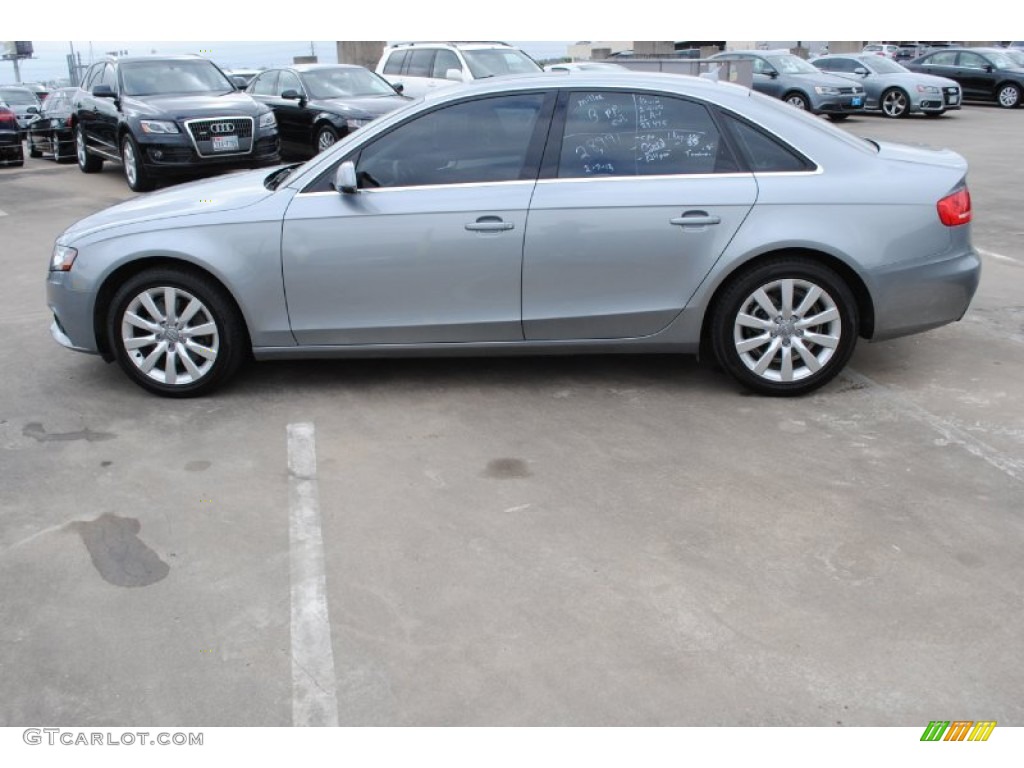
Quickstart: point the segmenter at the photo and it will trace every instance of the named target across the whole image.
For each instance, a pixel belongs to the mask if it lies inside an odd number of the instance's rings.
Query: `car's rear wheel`
[[[103,160],[89,153],[87,147],[84,132],[80,123],[75,129],[76,156],[78,165],[81,171],[85,173],[95,173],[101,171],[103,164]]]
[[[28,140],[29,156],[32,158],[37,158],[42,157],[43,153],[42,150],[37,147],[33,138],[30,133]]]
[[[54,131],[50,138],[52,152],[54,161],[58,163],[62,163],[69,159],[67,155],[61,154],[61,145],[59,131]]]
[[[339,134],[330,126],[323,126],[318,130],[315,150],[317,154],[324,152],[336,143]]]
[[[131,278],[119,289],[110,305],[107,320],[108,342],[120,365],[133,381],[151,392],[167,397],[188,397],[206,394],[222,384],[236,371],[246,355],[247,336],[240,316],[231,299],[209,278],[176,268],[158,268],[143,272]]]
[[[883,93],[880,102],[882,112],[886,117],[896,119],[906,117],[909,113],[909,98],[905,91],[899,88],[890,88]]]
[[[125,133],[121,140],[121,152],[124,174],[129,187],[134,191],[139,192],[151,191],[154,187],[155,183],[146,170],[143,163],[140,150],[130,133]]]
[[[1022,92],[1020,87],[1012,83],[1006,83],[999,86],[997,93],[997,99],[1000,106],[1004,108],[1017,108],[1021,103],[1021,98]]]
[[[784,101],[792,106],[805,111],[810,109],[809,99],[803,94],[799,92],[790,92],[784,96]]]
[[[852,355],[858,335],[858,312],[855,298],[843,279],[832,269],[804,257],[778,257],[764,262],[734,277],[717,300],[711,318],[711,342],[719,364],[744,386],[760,394],[779,396],[801,395],[821,387],[839,373]]]

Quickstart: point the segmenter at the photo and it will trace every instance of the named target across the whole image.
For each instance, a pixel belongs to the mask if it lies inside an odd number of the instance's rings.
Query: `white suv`
[[[401,43],[385,49],[375,71],[396,87],[401,86],[403,95],[419,97],[437,88],[447,87],[481,78],[513,74],[527,74],[540,72],[541,68],[521,50],[505,43],[491,42],[439,43]]]

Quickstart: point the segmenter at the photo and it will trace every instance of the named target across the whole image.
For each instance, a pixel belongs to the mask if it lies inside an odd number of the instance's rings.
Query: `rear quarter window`
[[[728,129],[746,160],[749,168],[755,172],[796,172],[813,170],[815,166],[800,154],[771,136],[732,115],[724,114],[723,117]]]

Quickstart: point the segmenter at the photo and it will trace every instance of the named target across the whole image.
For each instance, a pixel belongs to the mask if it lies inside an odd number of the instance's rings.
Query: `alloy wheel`
[[[896,118],[902,117],[907,111],[908,107],[908,101],[907,97],[901,90],[889,90],[883,97],[882,104],[882,111],[887,117]]]

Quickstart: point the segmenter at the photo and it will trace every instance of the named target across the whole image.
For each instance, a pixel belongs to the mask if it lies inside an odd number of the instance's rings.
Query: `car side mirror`
[[[237,91],[244,91],[247,87],[247,83],[244,77],[239,76],[235,76],[231,78],[231,79]]]
[[[768,76],[772,79],[776,79],[779,75],[778,71],[774,70],[770,70],[772,71],[767,72]]]
[[[855,74],[862,76],[867,76],[869,73],[867,69],[863,67],[858,67],[853,70]]]
[[[292,100],[301,101],[302,97],[300,93],[293,89],[287,89],[281,93],[281,98],[288,100]]]
[[[462,69],[453,68],[446,70],[445,79],[458,82],[464,82],[464,75]]]
[[[29,106],[26,111],[29,114],[36,114],[36,115],[40,114],[40,111],[38,107],[34,106]]]
[[[994,71],[994,67],[991,65],[986,65],[984,68],[985,72],[990,73]]]
[[[116,94],[109,85],[101,84],[93,87],[92,92],[92,96],[99,98],[116,98]]]
[[[346,194],[353,194],[358,192],[358,185],[355,167],[353,161],[344,161],[338,167],[335,173],[334,186],[337,191]]]
[[[397,94],[402,95],[404,91],[404,85],[401,83],[396,83],[391,85]]]

